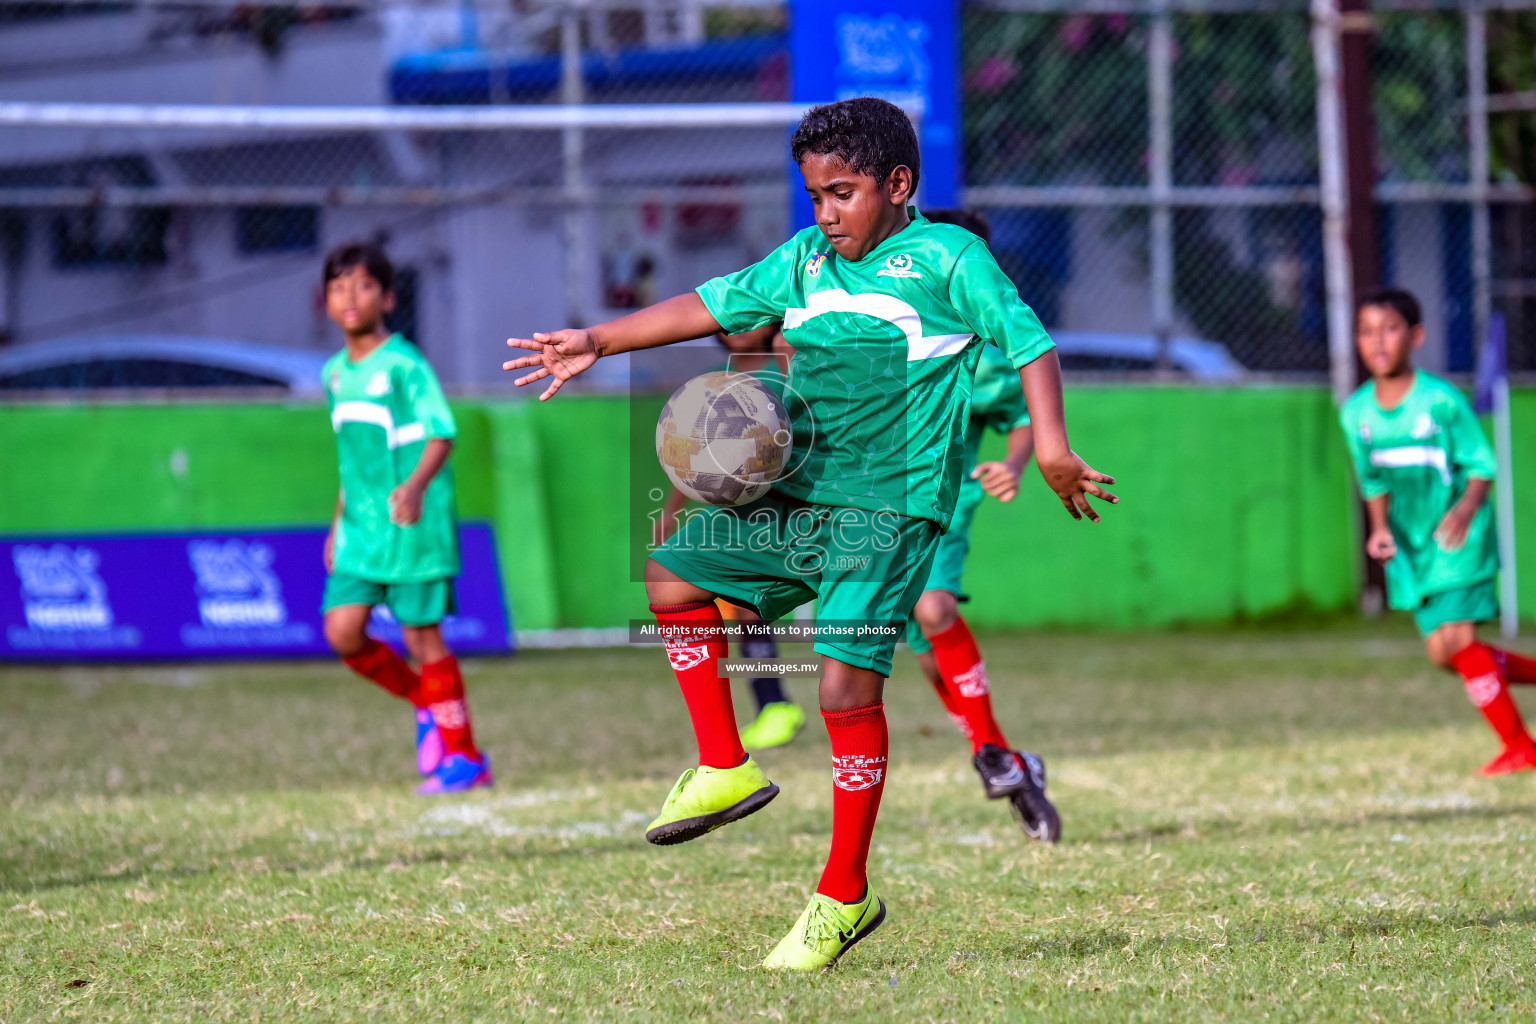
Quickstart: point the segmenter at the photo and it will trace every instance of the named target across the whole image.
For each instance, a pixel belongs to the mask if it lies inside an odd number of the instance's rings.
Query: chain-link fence
[[[316,299],[318,255],[338,240],[382,238],[403,267],[397,318],[460,388],[501,386],[495,349],[509,333],[604,319],[761,257],[788,234],[789,14],[781,2],[671,0],[284,5],[201,2],[0,4],[0,102],[255,104],[270,111],[316,103],[374,111],[348,119],[216,118],[12,118],[0,128],[0,349],[104,336],[233,338],[316,352],[334,340]],[[1415,289],[1427,312],[1426,366],[1469,371],[1488,310],[1506,315],[1513,366],[1536,371],[1536,13],[1526,4],[1378,4],[1374,13],[1325,21],[1301,1],[969,0],[961,8],[964,203],[989,215],[997,258],[1057,335],[1069,370],[1135,372],[1159,367],[1200,379],[1230,379],[1233,372],[1326,374],[1330,367],[1330,268],[1316,54],[1344,33],[1369,34],[1380,280]],[[651,121],[629,120],[634,104],[649,104]]]
[[[965,13],[967,171],[971,197],[1007,227],[1000,247],[1050,323],[1069,330],[1146,332],[1218,341],[1250,371],[1322,371],[1329,369],[1314,13],[1305,3],[1094,3],[1090,14],[1047,0],[972,0]],[[1530,248],[1536,129],[1536,14],[1527,5],[1377,3],[1338,27],[1367,34],[1377,169],[1377,281],[1413,288],[1427,308],[1426,364],[1452,373],[1471,370],[1477,345],[1479,286],[1509,319],[1513,366],[1536,371]],[[1487,190],[1478,189],[1474,100],[1482,81],[1492,141]],[[1476,238],[1480,205],[1488,211],[1490,234]],[[1161,236],[1156,230],[1160,207],[1170,210]],[[1372,131],[1369,124],[1348,123],[1349,132]],[[1478,259],[1492,262],[1479,283]],[[1487,64],[1480,76],[1468,58]]]

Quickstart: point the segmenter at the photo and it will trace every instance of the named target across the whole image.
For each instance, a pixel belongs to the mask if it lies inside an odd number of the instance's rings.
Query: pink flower
[[[1065,19],[1058,32],[1058,41],[1073,53],[1081,53],[1091,41],[1094,29],[1094,18],[1090,15],[1076,15]]]
[[[983,61],[971,74],[969,83],[971,90],[990,95],[996,94],[1015,82],[1019,78],[1017,65],[1010,59],[998,56],[992,56]]]

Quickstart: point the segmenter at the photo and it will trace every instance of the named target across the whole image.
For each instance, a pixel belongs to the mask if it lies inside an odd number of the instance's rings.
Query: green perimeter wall
[[[967,578],[970,620],[983,625],[1134,627],[1220,621],[1301,611],[1347,611],[1355,601],[1357,564],[1353,487],[1329,396],[1322,388],[1234,388],[1076,387],[1067,394],[1073,445],[1093,466],[1116,475],[1122,503],[1096,525],[1071,520],[1033,472],[1013,504],[987,502],[977,516]],[[317,404],[0,405],[0,535],[253,527],[326,523],[336,491],[334,443],[325,414]],[[461,433],[454,461],[461,515],[494,522],[502,573],[518,629],[615,626],[646,614],[642,587],[633,580],[631,486],[643,493],[663,481],[649,448],[655,410],[617,397],[565,396],[549,403],[480,401],[455,402]],[[1515,475],[1522,528],[1536,512],[1536,462],[1517,457]],[[1521,529],[1522,608],[1536,608],[1536,532]],[[1514,397],[1515,438],[1536,413],[1535,390]],[[1002,439],[993,437],[983,455],[999,454]],[[630,481],[632,462],[646,479]]]

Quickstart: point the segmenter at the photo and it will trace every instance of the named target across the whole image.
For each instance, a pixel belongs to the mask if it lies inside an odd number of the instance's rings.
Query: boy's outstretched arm
[[[1088,501],[1089,494],[1116,505],[1119,499],[1097,485],[1115,483],[1113,477],[1095,471],[1070,449],[1065,425],[1059,360],[1056,350],[1051,349],[1019,370],[1033,429],[1036,461],[1044,478],[1074,519],[1086,518],[1097,523],[1100,517]]]
[[[572,329],[536,334],[530,339],[509,338],[507,345],[536,353],[503,362],[503,370],[537,367],[534,371],[517,379],[514,384],[521,386],[549,377],[555,378],[540,396],[541,401],[549,399],[570,379],[591,366],[601,356],[654,347],[711,335],[721,330],[721,326],[710,313],[697,293],[690,292],[664,301],[617,319],[586,329]]]
[[[1471,477],[1462,496],[1445,514],[1437,526],[1433,537],[1444,551],[1458,551],[1464,546],[1469,528],[1475,515],[1486,499],[1493,483],[1487,478]]]
[[[1390,494],[1382,494],[1365,500],[1369,527],[1366,548],[1368,556],[1382,563],[1390,562],[1397,554],[1397,547],[1388,522]]]
[[[435,437],[427,440],[416,467],[407,479],[393,490],[388,499],[391,521],[397,525],[406,526],[415,525],[421,518],[423,498],[427,487],[446,462],[452,451],[453,443],[452,439]]]
[[[1033,451],[1033,430],[1028,424],[1013,428],[1007,435],[1007,452],[1004,460],[980,463],[972,471],[971,478],[980,481],[984,492],[1004,503],[1011,502],[1017,495],[1022,474]]]

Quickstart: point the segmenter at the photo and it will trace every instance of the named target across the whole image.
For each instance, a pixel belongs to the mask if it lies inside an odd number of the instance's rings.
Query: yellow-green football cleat
[[[740,736],[743,746],[750,750],[766,749],[786,744],[792,740],[804,725],[806,718],[805,713],[800,706],[791,702],[770,702],[763,706],[757,719],[741,730]]]
[[[831,965],[846,951],[877,928],[886,917],[886,904],[867,887],[865,897],[859,903],[845,904],[819,893],[815,894],[793,927],[763,962],[763,968],[807,971],[817,970]]]
[[[649,825],[646,834],[647,842],[658,845],[671,845],[697,838],[724,825],[749,815],[767,805],[780,791],[768,779],[750,755],[742,765],[725,769],[701,766],[684,772],[668,796],[660,813]]]

